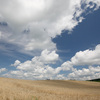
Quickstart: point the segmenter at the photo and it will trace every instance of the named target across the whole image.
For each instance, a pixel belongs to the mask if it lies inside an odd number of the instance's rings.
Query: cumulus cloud
[[[16,68],[16,70],[14,70],[10,71],[7,75],[6,73],[5,76],[10,77],[22,78],[26,79],[24,78],[29,79],[49,79],[47,78],[53,79],[57,77],[59,80],[62,76],[63,79],[65,77],[62,75],[58,75],[58,74],[61,70],[61,68],[60,67],[54,68],[49,65],[51,64],[55,64],[57,60],[58,62],[59,60],[59,58],[58,53],[57,55],[55,51],[50,52],[50,51],[46,49],[47,50],[43,50],[40,56],[36,56],[34,57],[30,60],[28,60],[22,63],[18,60],[16,60],[14,64],[11,64],[11,66],[15,66]]]
[[[89,50],[89,49],[84,51],[80,51],[76,53],[74,57],[71,58],[71,60],[72,64],[77,66],[78,65],[100,65],[100,44],[96,46],[94,50]]]
[[[100,66],[95,67],[91,66],[88,67],[90,68],[82,68],[82,70],[76,70],[69,74],[68,77],[70,79],[83,80],[89,80],[93,79],[100,78]]]
[[[84,51],[80,51],[75,54],[76,55],[72,57],[70,61],[67,61],[63,63],[60,67],[57,67],[55,68],[50,65],[54,64],[59,61],[59,55],[54,51],[50,52],[49,50],[43,50],[40,56],[36,56],[34,57],[30,60],[28,60],[22,63],[20,61],[16,60],[14,64],[11,65],[16,66],[16,70],[13,70],[5,74],[4,75],[8,77],[20,78],[27,79],[58,79],[69,79],[86,80],[95,78],[99,78],[100,76],[100,45],[99,43],[95,48],[96,49],[91,50],[89,49]],[[83,68],[86,67],[87,65],[87,68]],[[63,70],[64,72],[62,75]]]
[[[65,62],[62,64],[62,68],[65,70],[68,70],[73,69],[73,66],[78,66],[83,65],[81,66],[90,65],[100,65],[100,44],[99,44],[94,48],[96,49],[92,50],[88,49],[84,51],[80,51],[75,54],[76,55],[72,57],[70,61]]]
[[[84,51],[80,51],[75,54],[76,55],[72,57],[70,61],[68,61],[64,62],[61,66],[62,70],[66,71],[70,70],[73,72],[69,74],[68,77],[74,79],[78,79],[82,80],[82,79],[84,80],[94,78],[99,78],[100,76],[100,66],[98,66],[97,65],[100,65],[100,44],[98,44],[95,48],[94,50],[90,50],[90,49]],[[86,68],[81,69],[83,70],[77,70],[78,65],[79,66],[83,66],[81,67],[88,66],[90,67],[86,69]],[[95,66],[93,67],[92,67],[93,65]],[[76,68],[73,67],[77,66],[76,67]],[[96,66],[97,66],[98,67],[94,67]]]
[[[46,49],[47,50],[42,51],[40,59],[46,63],[55,63],[55,61],[57,61],[59,57],[58,53],[57,55],[55,51],[53,51],[51,52]]]
[[[21,62],[18,60],[16,60],[14,64],[12,64],[10,65],[15,67],[18,66]]]
[[[91,6],[90,2],[92,2],[92,4],[96,4],[96,10],[100,5],[100,4],[99,0],[76,0],[77,1],[69,0],[57,0],[59,1],[53,0],[30,0],[9,0],[0,0],[0,22],[2,26],[2,29],[0,29],[3,32],[1,33],[6,34],[0,38],[2,38],[2,41],[7,41],[5,42],[13,44],[12,43],[18,47],[17,51],[22,53],[26,53],[31,55],[34,54],[29,52],[37,51],[41,51],[45,49],[54,50],[56,50],[56,44],[52,42],[52,38],[56,37],[56,36],[61,34],[62,30],[65,30],[72,31],[75,26],[84,19],[81,15],[87,8],[91,8]],[[84,3],[89,6],[88,7],[82,8],[82,4],[84,4]],[[6,28],[5,26],[6,23]]]
[[[1,73],[7,70],[6,68],[1,68],[0,70],[0,74]]]

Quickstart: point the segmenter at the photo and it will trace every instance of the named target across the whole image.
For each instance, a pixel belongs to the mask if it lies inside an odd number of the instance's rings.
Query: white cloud
[[[68,61],[64,62],[61,66],[64,71],[67,71],[72,69],[73,67],[73,66],[72,62]]]
[[[93,79],[100,78],[100,66],[95,67],[91,66],[88,67],[90,68],[84,68],[81,70],[76,70],[69,74],[68,77],[70,79],[83,80],[89,80]]]
[[[0,70],[0,74],[1,73],[7,70],[6,68],[1,68]]]
[[[67,61],[62,64],[61,67],[54,68],[50,66],[60,60],[59,59],[58,53],[57,55],[55,51],[50,52],[48,49],[47,51],[47,49],[43,51],[42,52],[40,56],[36,56],[34,57],[30,60],[28,60],[22,63],[20,61],[16,60],[14,64],[11,65],[16,66],[16,70],[13,70],[5,74],[4,75],[4,76],[16,78],[31,79],[69,79],[86,80],[95,78],[99,78],[100,76],[100,45],[99,43],[95,48],[94,50],[89,50],[89,49],[84,51],[80,51],[75,54],[76,55],[72,57],[70,61]],[[61,74],[63,70],[65,72],[66,72],[65,74]],[[84,68],[84,66],[88,66],[88,68]],[[82,68],[82,69],[80,68],[81,66]],[[79,66],[79,70],[78,68]]]
[[[83,0],[83,2],[84,2],[88,5],[85,7],[90,8],[91,8],[95,7],[94,11],[95,10],[97,10],[100,6],[100,0]],[[96,4],[96,7],[95,6]]]
[[[62,70],[61,69],[60,67],[54,68],[49,65],[52,64],[57,63],[55,62],[59,60],[59,58],[58,53],[57,55],[55,51],[53,51],[51,52],[46,49],[47,50],[42,51],[41,55],[40,56],[36,56],[34,57],[30,60],[28,60],[22,63],[18,60],[17,59],[13,65],[12,63],[12,66],[16,66],[16,70],[13,70],[5,74],[5,76],[10,77],[29,79],[45,79],[49,78],[52,79],[56,78],[56,76],[58,77],[58,79],[62,77],[63,78],[62,74],[61,76],[59,76],[56,75]]]
[[[53,51],[51,52],[46,49],[47,50],[42,51],[41,55],[40,56],[36,56],[33,58],[32,59],[32,60],[25,61],[24,63],[20,63],[17,67],[17,69],[26,70],[31,70],[35,71],[42,72],[42,69],[45,73],[46,70],[45,69],[49,70],[53,70],[53,68],[49,67],[48,64],[52,64],[56,63],[57,59],[58,61],[59,59],[58,53],[57,55],[55,51]]]
[[[17,69],[25,70],[29,70],[33,69],[34,70],[36,68],[40,68],[38,67],[42,68],[40,67],[46,68],[44,67],[50,68],[46,65],[48,64],[52,64],[56,63],[57,60],[59,60],[59,55],[55,53],[57,52],[53,51],[51,52],[46,49],[47,50],[42,51],[42,52],[40,56],[36,56],[32,58],[32,60],[25,61],[24,63],[20,63],[17,67]]]
[[[64,62],[61,66],[61,70],[66,71],[70,70],[71,71],[73,72],[68,75],[69,80],[70,78],[74,79],[83,80],[95,78],[99,78],[100,76],[100,66],[94,67],[91,66],[95,65],[93,66],[98,65],[100,65],[100,44],[98,44],[95,48],[94,50],[89,50],[89,49],[84,51],[80,51],[75,54],[76,55],[72,57],[70,61],[68,61]],[[81,70],[79,69],[78,71],[77,68],[79,66],[83,66],[81,67],[88,66],[90,67],[88,69],[84,68]],[[77,66],[76,67],[76,68],[73,67]]]
[[[53,51],[51,52],[46,49],[47,50],[42,51],[40,59],[46,63],[55,63],[55,61],[57,61],[59,57],[58,53],[57,55],[55,51]]]
[[[96,46],[94,50],[89,50],[89,49],[84,51],[80,51],[76,53],[74,57],[71,58],[71,60],[72,64],[77,66],[78,65],[100,65],[100,44]]]
[[[73,72],[77,70],[72,66],[96,65],[100,65],[100,45],[96,46],[95,50],[88,50],[77,52],[74,57],[72,57],[70,61],[65,62],[60,66],[62,67],[54,68],[49,65],[54,63],[59,59],[59,55],[55,53],[56,49],[57,51],[56,44],[52,42],[52,38],[54,38],[58,35],[61,35],[62,30],[65,30],[72,31],[74,27],[84,19],[82,15],[80,15],[88,9],[88,8],[96,10],[100,7],[100,0],[72,0],[32,0],[9,0],[0,0],[0,22],[6,22],[7,24],[6,28],[5,26],[0,27],[0,36],[1,36],[0,40],[3,42],[8,43],[13,45],[13,47],[17,47],[16,51],[23,53],[30,54],[28,55],[34,55],[34,57],[32,60],[25,61],[24,63],[19,62],[21,61],[16,60],[14,64],[11,65],[16,66],[17,70],[11,71],[7,74],[6,75],[10,76],[16,75],[13,77],[18,77],[23,78],[25,77],[31,79],[29,78],[38,79],[54,78],[56,77],[60,78],[64,78],[64,75],[60,74],[57,76],[58,73],[62,70],[66,71],[70,70],[74,71]],[[8,48],[6,49],[6,46],[1,46],[0,49],[5,50],[9,50]],[[36,56],[34,52],[41,52],[41,56]],[[82,8],[80,7],[85,3],[87,5]],[[85,72],[88,72],[88,69],[86,69]],[[95,4],[97,6],[94,8]],[[82,73],[81,70],[80,73]],[[98,74],[97,72],[96,75]]]
[[[18,66],[21,62],[18,60],[16,60],[14,64],[12,64],[10,65],[15,67]]]
[[[98,44],[95,48],[94,50],[90,50],[88,49],[84,51],[80,51],[75,54],[76,55],[72,57],[70,61],[68,61],[64,62],[61,66],[63,70],[74,70],[73,66],[79,66],[92,65],[100,65],[100,44]]]
[[[59,1],[53,0],[30,0],[9,0],[0,0],[0,21],[3,22],[7,22],[7,26],[9,27],[3,27],[3,29],[1,29],[3,34],[5,34],[6,35],[2,36],[2,41],[4,41],[4,40],[8,43],[12,43],[18,47],[17,51],[22,53],[26,53],[32,55],[33,53],[31,52],[36,51],[41,51],[45,49],[54,50],[56,50],[56,44],[52,42],[52,38],[56,37],[56,36],[61,34],[62,30],[67,30],[72,31],[75,26],[84,19],[81,15],[87,9],[82,9],[81,7],[82,3],[86,3],[88,6],[90,1],[94,3],[96,3],[96,7],[99,6],[100,6],[98,2],[100,1],[98,0],[94,0],[96,1],[90,0],[84,0],[84,2],[83,2],[80,0],[72,1],[74,0],[57,0]],[[77,16],[79,20],[76,20]],[[90,5],[89,7],[91,8]]]

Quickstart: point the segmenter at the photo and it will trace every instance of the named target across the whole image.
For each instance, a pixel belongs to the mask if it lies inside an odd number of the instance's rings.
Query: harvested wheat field
[[[0,100],[100,100],[100,83],[98,82],[79,81],[72,81],[56,80],[48,80],[36,81],[26,80],[22,80],[6,78],[0,78]]]

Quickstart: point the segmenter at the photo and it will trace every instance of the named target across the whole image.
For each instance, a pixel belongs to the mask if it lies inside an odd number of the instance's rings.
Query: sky
[[[61,80],[88,80],[98,78],[100,78],[100,0],[44,0],[9,0],[0,0],[0,77],[5,77],[21,79],[36,80],[54,79]]]

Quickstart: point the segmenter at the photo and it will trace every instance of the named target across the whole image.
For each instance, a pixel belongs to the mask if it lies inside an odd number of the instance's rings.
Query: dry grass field
[[[5,78],[0,78],[0,100],[100,100],[100,83],[98,82],[79,81],[72,81],[56,80],[51,80],[37,81],[25,80],[21,80]]]

